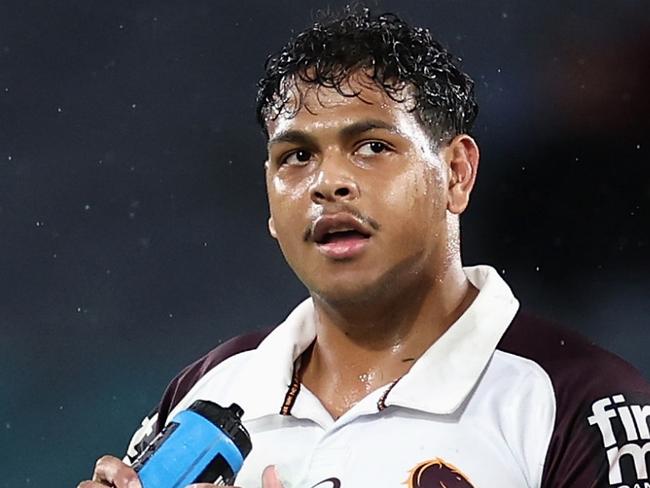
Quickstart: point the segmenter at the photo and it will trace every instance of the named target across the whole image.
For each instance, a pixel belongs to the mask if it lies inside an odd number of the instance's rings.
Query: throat
[[[409,372],[413,365],[460,317],[477,297],[478,290],[463,276],[457,280],[450,280],[437,286],[402,287],[399,300],[382,300],[365,303],[334,304],[322,299],[318,294],[312,294],[315,310],[316,340],[303,357],[303,383],[317,396],[333,417],[338,417],[376,389],[386,387]]]
[[[405,362],[387,358],[371,357],[365,354],[344,361],[327,354],[323,355],[316,341],[303,355],[300,362],[299,373],[300,382],[316,396],[333,419],[337,419],[348,411],[369,395],[378,390],[386,390],[410,369],[412,361]]]

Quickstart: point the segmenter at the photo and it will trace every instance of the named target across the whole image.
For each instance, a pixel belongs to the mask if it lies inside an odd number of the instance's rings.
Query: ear
[[[273,238],[277,239],[277,234],[275,226],[272,215],[268,220],[268,229],[270,234]]]
[[[271,215],[268,220],[268,229],[271,236],[275,239],[277,239],[277,234],[273,218]],[[268,177],[269,163],[268,159],[264,163],[264,167],[267,177]],[[268,178],[267,179],[267,195],[268,193]]]
[[[447,209],[451,212],[458,215],[462,213],[467,207],[469,202],[469,198],[475,182],[479,163],[479,149],[473,138],[466,134],[462,134],[455,137],[445,149],[445,159],[447,163],[449,172]]]

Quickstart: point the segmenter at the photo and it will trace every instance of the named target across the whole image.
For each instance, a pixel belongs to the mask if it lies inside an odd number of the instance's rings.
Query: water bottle
[[[231,485],[252,447],[250,436],[241,423],[242,408],[233,403],[229,408],[224,408],[212,402],[197,400],[188,409],[180,412],[172,419],[133,463],[133,467],[138,474],[143,488],[184,488],[191,483],[212,483],[216,485]]]

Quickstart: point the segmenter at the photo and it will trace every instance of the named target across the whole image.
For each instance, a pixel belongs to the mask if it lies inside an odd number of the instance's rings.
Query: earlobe
[[[270,235],[274,238],[277,239],[277,233],[275,227],[274,220],[273,222],[273,217],[269,217],[268,222],[268,227]]]
[[[469,202],[469,198],[475,182],[479,163],[479,150],[477,144],[469,135],[462,134],[455,137],[449,145],[447,149],[449,157],[448,163],[449,173],[448,203],[447,207],[449,211],[455,214],[461,214],[467,207]]]

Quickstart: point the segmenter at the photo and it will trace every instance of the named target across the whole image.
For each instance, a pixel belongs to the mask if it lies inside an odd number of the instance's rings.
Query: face
[[[269,138],[266,177],[270,212],[269,229],[278,241],[286,260],[311,293],[329,302],[359,302],[395,289],[404,289],[417,281],[436,279],[458,252],[455,215],[464,210],[477,166],[465,163],[460,184],[457,167],[470,146],[476,147],[470,137],[459,144],[458,138],[439,150],[433,149],[430,137],[406,102],[396,102],[360,74],[348,80],[349,88],[359,91],[359,96],[346,97],[331,89],[300,86],[304,102],[296,114],[284,112],[267,124]],[[464,185],[459,199],[458,184]]]

